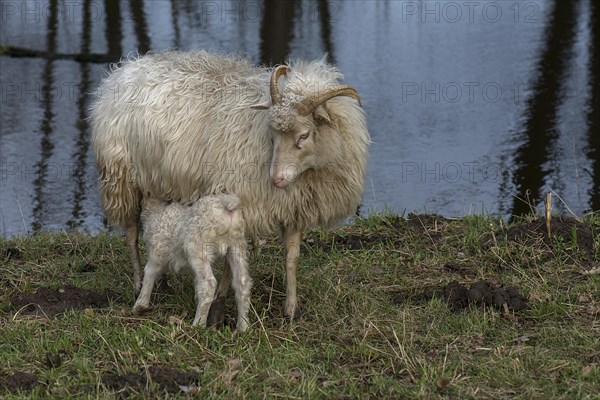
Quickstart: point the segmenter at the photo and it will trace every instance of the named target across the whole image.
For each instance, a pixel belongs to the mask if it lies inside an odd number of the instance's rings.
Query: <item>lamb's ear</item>
[[[250,106],[251,109],[258,110],[266,110],[270,108],[271,106],[271,105],[270,101],[266,101],[262,103],[258,103]]]
[[[320,104],[315,110],[313,114],[314,114],[315,121],[317,122],[317,125],[329,124],[332,122],[331,121],[326,108],[324,104]]]
[[[237,196],[229,195],[225,195],[221,197],[221,203],[223,207],[229,211],[233,211],[236,209],[240,208],[240,200]]]

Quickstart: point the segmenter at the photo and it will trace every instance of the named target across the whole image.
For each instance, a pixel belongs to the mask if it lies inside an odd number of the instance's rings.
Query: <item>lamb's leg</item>
[[[130,257],[133,269],[133,281],[135,293],[137,296],[140,292],[142,280],[141,279],[141,265],[138,244],[138,216],[129,219],[126,224],[125,229],[125,240],[130,252]]]
[[[209,311],[208,320],[208,325],[220,327],[224,324],[225,314],[225,301],[229,287],[232,281],[231,265],[226,259],[223,271],[216,294]]]
[[[250,296],[252,281],[248,271],[247,252],[245,246],[238,248],[231,248],[227,255],[227,259],[233,276],[232,285],[235,291],[236,301],[238,312],[237,325],[237,329],[242,332],[247,330],[248,326],[248,313],[250,306]]]
[[[136,302],[135,303],[133,309],[133,313],[140,313],[149,309],[149,306],[151,295],[157,276],[162,273],[162,268],[151,259],[149,259],[144,271],[144,277],[142,287]]]
[[[301,231],[292,230],[284,227],[284,242],[286,250],[286,298],[284,310],[285,315],[292,319],[297,318],[299,313],[297,306],[297,296],[296,292],[297,288],[296,277],[296,273],[299,257],[300,245]]]
[[[191,264],[195,274],[194,282],[195,284],[195,295],[197,304],[195,317],[192,325],[206,325],[209,309],[215,294],[217,283],[211,268],[210,262],[197,259],[191,262]]]

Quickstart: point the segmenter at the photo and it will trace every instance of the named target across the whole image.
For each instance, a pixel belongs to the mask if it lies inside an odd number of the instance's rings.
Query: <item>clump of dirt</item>
[[[469,289],[457,282],[453,282],[443,288],[443,295],[452,309],[459,310],[465,308],[468,304],[485,305],[492,305],[498,308],[503,308],[505,303],[509,309],[516,311],[524,310],[528,308],[527,299],[519,293],[515,287],[509,287],[505,289],[500,287],[496,287],[484,281],[475,282]]]
[[[466,265],[467,264],[453,262],[449,262],[445,264],[444,263],[443,268],[449,271],[460,275],[464,277],[470,276],[474,278],[477,274],[477,270],[475,267]]]
[[[384,234],[378,234],[376,235],[371,235],[367,236],[361,235],[355,235],[339,236],[335,238],[335,244],[338,249],[343,248],[353,250],[371,249],[382,244],[396,244],[399,242],[399,238]]]
[[[62,364],[63,360],[67,358],[68,354],[65,349],[60,349],[57,353],[53,354],[54,353],[46,353],[43,362],[48,368],[56,368],[60,366]]]
[[[22,259],[23,251],[17,247],[9,247],[5,249],[4,253],[4,257],[9,260],[13,259],[16,260]]]
[[[97,269],[96,265],[88,262],[83,262],[73,267],[80,273],[88,273],[95,272]]]
[[[4,378],[0,378],[0,391],[8,391],[12,393],[15,393],[19,391],[29,391],[33,389],[33,387],[37,385],[38,381],[37,376],[31,373],[27,372],[16,372],[9,376]]]
[[[343,235],[336,235],[330,240],[325,241],[318,239],[309,238],[302,243],[301,250],[305,254],[309,248],[323,249],[328,250],[332,248],[339,250],[366,250],[374,248],[381,244],[395,244],[399,242],[399,238],[394,237],[384,233],[380,234],[372,235],[353,234]]]
[[[180,386],[191,386],[199,381],[199,374],[194,372],[189,372],[162,366],[151,366],[149,369],[151,379],[156,383],[157,383],[163,388],[170,392],[175,392],[180,390]]]
[[[499,236],[505,237],[509,240],[530,245],[536,245],[543,244],[553,249],[555,238],[561,238],[562,241],[575,244],[590,257],[594,254],[594,233],[590,224],[581,222],[574,218],[559,216],[552,218],[550,226],[551,236],[548,237],[547,229],[545,219],[541,217],[531,222],[513,226]]]
[[[121,296],[115,292],[107,291],[102,293],[77,287],[72,285],[64,285],[56,288],[48,288],[44,287],[40,288],[33,294],[19,294],[11,300],[12,306],[14,310],[18,310],[21,314],[30,315],[45,315],[52,317],[69,309],[80,310],[87,308],[102,308],[108,306],[111,301],[117,301]]]
[[[365,250],[372,249],[381,245],[399,245],[403,237],[400,233],[405,231],[407,225],[403,217],[395,216],[386,216],[382,223],[382,227],[374,234],[355,233],[341,234],[337,234],[325,241],[315,238],[307,237],[301,247],[301,251],[307,251],[310,247],[315,248],[328,250],[332,248],[339,250]]]
[[[114,390],[131,389],[141,389],[145,387],[147,380],[143,375],[139,374],[125,374],[121,375],[115,374],[104,374],[101,379],[103,384],[109,388]]]
[[[168,367],[155,365],[148,368],[148,374],[144,371],[138,374],[127,374],[123,375],[113,374],[104,374],[101,379],[106,386],[114,390],[141,389],[145,388],[148,382],[148,375],[150,382],[155,382],[161,389],[170,393],[176,393],[182,391],[182,387],[190,388],[198,384],[199,374],[195,372],[188,372]]]
[[[493,306],[502,310],[505,304],[510,310],[517,311],[525,310],[529,308],[526,298],[517,291],[516,287],[501,288],[484,281],[480,281],[473,284],[468,288],[458,282],[454,281],[447,285],[440,287],[426,289],[419,293],[411,295],[406,293],[395,293],[393,299],[394,303],[401,304],[407,301],[416,302],[426,302],[435,297],[440,297],[446,301],[450,309],[457,311],[463,310],[471,304],[476,305],[480,305]]]

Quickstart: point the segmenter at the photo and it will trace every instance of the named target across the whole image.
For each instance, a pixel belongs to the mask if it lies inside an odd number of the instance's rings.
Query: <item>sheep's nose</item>
[[[276,187],[281,188],[285,188],[289,182],[282,176],[274,176],[273,179],[273,183]]]

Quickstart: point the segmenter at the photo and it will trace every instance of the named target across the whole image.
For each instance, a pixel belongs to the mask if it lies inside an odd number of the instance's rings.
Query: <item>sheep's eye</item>
[[[299,146],[301,142],[305,140],[309,137],[310,133],[309,131],[299,136],[299,137],[296,144]]]

